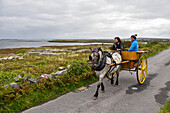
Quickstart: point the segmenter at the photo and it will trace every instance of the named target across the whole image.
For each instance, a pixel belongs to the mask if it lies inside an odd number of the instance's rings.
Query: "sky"
[[[117,36],[123,38],[127,38],[134,34],[138,34],[138,37],[165,38],[170,38],[170,0],[0,0],[0,39],[87,39],[91,38],[96,39],[102,39],[113,38]]]

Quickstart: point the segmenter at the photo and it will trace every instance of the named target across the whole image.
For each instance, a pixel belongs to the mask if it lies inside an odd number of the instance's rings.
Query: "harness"
[[[106,57],[109,57],[110,58],[112,63],[115,63],[115,65],[112,66],[109,67],[109,69],[106,74],[111,73],[109,72],[113,71],[114,68],[117,67],[116,66],[116,62],[113,60],[112,55],[114,53],[110,53],[106,51],[102,51],[102,53],[103,57],[98,66],[92,66],[92,69],[96,71],[102,71],[100,70],[104,69],[106,62]],[[112,68],[113,66],[115,67],[112,69]]]

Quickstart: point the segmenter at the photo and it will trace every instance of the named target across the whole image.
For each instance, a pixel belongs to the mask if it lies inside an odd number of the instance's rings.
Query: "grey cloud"
[[[65,1],[57,0],[9,0],[0,0],[0,38],[32,38],[30,39],[39,38],[52,38],[50,39],[59,38],[111,38],[115,36],[129,37],[132,34],[137,33],[142,36],[161,37],[170,37],[170,33],[168,32],[170,28],[170,17],[169,13],[170,7],[169,8],[170,1],[168,0],[131,0],[92,0],[63,0]],[[163,22],[159,24],[154,25],[153,21],[159,23],[160,22],[155,20],[159,19]],[[164,27],[162,30],[162,26]]]

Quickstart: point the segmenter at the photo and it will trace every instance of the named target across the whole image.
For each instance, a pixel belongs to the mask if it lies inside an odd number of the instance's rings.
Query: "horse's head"
[[[100,58],[101,59],[102,50],[100,46],[99,48],[95,48],[91,49],[90,47],[91,52],[92,52],[90,56],[89,55],[89,60],[93,61],[92,62],[91,65],[92,63],[92,67],[95,66],[97,66],[99,63]]]

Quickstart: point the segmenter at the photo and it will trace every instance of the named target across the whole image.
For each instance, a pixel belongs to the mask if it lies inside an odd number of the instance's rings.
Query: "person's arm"
[[[137,46],[137,43],[132,43],[129,49],[127,50],[129,51],[133,51],[134,47]]]

